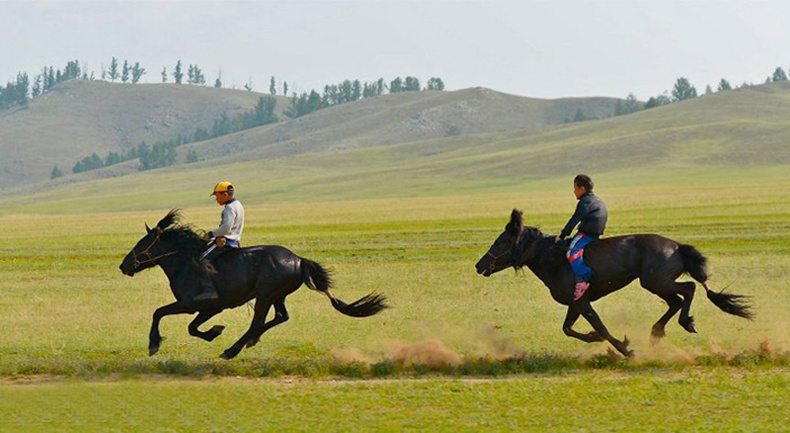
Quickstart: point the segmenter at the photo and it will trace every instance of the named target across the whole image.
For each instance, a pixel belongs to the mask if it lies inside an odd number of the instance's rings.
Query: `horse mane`
[[[206,246],[201,237],[191,225],[182,223],[182,215],[180,209],[173,209],[157,223],[157,228],[161,230],[160,236],[162,240],[174,245],[184,257],[190,258],[194,265],[200,272],[212,274],[217,272],[208,260],[199,260],[200,256],[203,252]]]
[[[513,250],[513,261],[515,270],[520,270],[526,265],[537,258],[542,267],[553,268],[557,267],[565,257],[566,246],[563,242],[557,243],[554,235],[545,235],[539,228],[526,226],[523,230],[518,241]]]
[[[175,208],[169,211],[157,224],[157,228],[161,230],[165,230],[171,227],[179,225],[182,218],[181,209]]]

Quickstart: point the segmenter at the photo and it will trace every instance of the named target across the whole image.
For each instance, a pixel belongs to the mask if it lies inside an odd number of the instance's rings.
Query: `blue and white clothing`
[[[592,269],[587,266],[583,259],[584,248],[588,245],[596,240],[596,239],[582,232],[578,232],[572,240],[568,251],[567,251],[566,256],[571,266],[574,275],[588,282],[592,279]]]
[[[239,248],[244,225],[244,208],[239,200],[233,198],[225,204],[221,217],[221,221],[218,227],[207,234],[211,238],[224,237],[227,241],[227,245],[234,248]]]
[[[566,256],[576,277],[588,282],[592,279],[592,269],[587,266],[583,259],[584,248],[599,238],[604,232],[608,216],[607,209],[603,201],[590,191],[584,194],[579,200],[574,214],[563,229],[559,237],[563,239],[570,234],[574,227],[579,226],[579,230],[572,240]]]

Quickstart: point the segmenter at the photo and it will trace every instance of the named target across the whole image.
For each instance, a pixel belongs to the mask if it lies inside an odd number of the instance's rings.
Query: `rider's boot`
[[[578,301],[584,294],[589,287],[590,283],[580,278],[577,278],[577,281],[575,286],[574,297],[574,301]]]
[[[218,294],[212,280],[208,277],[201,278],[201,283],[202,291],[193,297],[193,301],[197,302],[201,301],[216,300],[218,299]]]

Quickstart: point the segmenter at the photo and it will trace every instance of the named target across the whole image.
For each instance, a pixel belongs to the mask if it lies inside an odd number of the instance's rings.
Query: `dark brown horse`
[[[665,324],[680,311],[679,323],[687,332],[697,332],[690,310],[696,287],[695,282],[675,282],[682,274],[687,273],[705,288],[708,299],[724,312],[749,319],[753,318],[750,307],[744,296],[711,291],[707,285],[706,258],[695,248],[655,234],[642,234],[604,238],[585,247],[584,260],[594,270],[590,288],[577,302],[573,301],[575,279],[565,255],[566,242],[555,242],[556,237],[544,235],[538,228],[524,226],[522,213],[514,208],[510,221],[488,251],[476,264],[477,273],[487,277],[510,266],[517,270],[526,265],[548,288],[554,300],[569,307],[562,328],[566,335],[588,342],[609,341],[623,356],[633,356],[627,337],[620,341],[611,335],[591,305],[592,302],[620,289],[638,278],[642,287],[662,298],[670,306],[652,327],[651,340],[654,344],[665,335]],[[595,332],[583,334],[573,330],[573,326],[581,314],[590,323]]]
[[[290,319],[285,306],[285,298],[304,284],[326,295],[335,309],[346,316],[365,317],[376,314],[387,307],[384,295],[372,293],[350,304],[335,298],[330,291],[331,281],[329,274],[319,263],[300,257],[282,246],[262,246],[234,249],[214,259],[213,266],[198,259],[206,246],[198,234],[188,227],[179,224],[180,215],[178,210],[171,210],[152,230],[146,226],[147,232],[126,256],[120,266],[122,273],[129,276],[158,264],[168,277],[176,302],[155,309],[149,337],[149,356],[158,352],[162,339],[159,330],[159,322],[166,315],[199,313],[188,326],[189,334],[210,342],[221,334],[225,327],[217,325],[204,332],[198,327],[225,309],[236,307],[255,300],[254,315],[248,331],[220,356],[225,359],[232,359],[245,347],[253,347],[265,331]],[[200,288],[200,277],[207,272],[215,277],[219,299],[196,302],[190,301]],[[275,316],[268,323],[265,318],[273,305]]]

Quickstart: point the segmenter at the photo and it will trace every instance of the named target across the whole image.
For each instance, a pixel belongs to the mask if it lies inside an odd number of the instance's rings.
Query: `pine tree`
[[[691,85],[688,79],[683,77],[677,79],[676,83],[672,92],[673,98],[673,102],[681,101],[697,97],[697,92],[695,87]]]
[[[788,77],[784,70],[780,67],[777,67],[773,74],[772,79],[773,82],[783,81],[787,81]]]
[[[390,93],[397,93],[403,91],[403,82],[401,78],[400,77],[396,77],[395,79],[390,82],[390,86],[389,87]]]
[[[183,74],[182,69],[181,62],[179,59],[174,70],[173,75],[176,84],[182,84]]]
[[[433,77],[428,80],[427,85],[427,90],[432,90],[443,91],[445,87],[444,82],[440,79],[442,78]]]
[[[119,78],[118,64],[118,60],[114,57],[112,57],[112,58],[109,71],[108,70],[108,75],[112,83],[113,82]]]
[[[415,77],[411,76],[407,76],[404,83],[402,90],[407,91],[419,91],[421,90],[421,86],[419,81],[420,80]]]
[[[129,81],[130,77],[130,73],[131,69],[129,65],[127,60],[125,60],[123,65],[121,79],[123,83],[125,83]]]
[[[60,170],[56,164],[52,169],[50,178],[53,179],[55,179],[63,176],[64,174],[61,169]]]
[[[140,79],[145,73],[145,69],[141,67],[139,62],[136,62],[134,66],[133,66],[131,70],[132,74],[132,83],[138,83]]]

